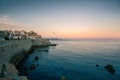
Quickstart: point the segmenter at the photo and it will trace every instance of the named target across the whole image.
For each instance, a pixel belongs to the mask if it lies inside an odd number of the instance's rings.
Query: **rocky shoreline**
[[[0,45],[0,80],[28,80],[26,76],[19,76],[19,72],[16,67],[16,66],[25,56],[26,58],[28,54],[32,53],[32,52],[36,47],[45,46],[51,46],[47,44],[45,44],[41,45],[43,44],[37,45],[35,46],[32,42],[31,40],[27,40],[19,41],[21,40],[17,40],[13,41],[13,43],[10,42],[12,41],[3,41],[2,45],[3,44],[6,46],[1,45],[3,46]],[[7,43],[11,43],[11,44],[5,44]],[[28,46],[29,44],[29,48]],[[4,48],[4,52],[3,50]],[[51,45],[52,47],[52,44]]]

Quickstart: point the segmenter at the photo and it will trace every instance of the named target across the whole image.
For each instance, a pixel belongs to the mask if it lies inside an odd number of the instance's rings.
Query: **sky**
[[[120,38],[120,0],[0,0],[0,22],[2,25],[0,25],[0,29],[24,29],[27,31],[33,30],[44,37],[48,37],[65,38]],[[18,26],[11,27],[6,25],[3,26],[3,23],[7,23],[13,25],[20,25]]]

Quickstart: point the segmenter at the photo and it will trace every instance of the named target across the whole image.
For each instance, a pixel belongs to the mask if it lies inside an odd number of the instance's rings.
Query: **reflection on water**
[[[99,41],[92,40],[90,41],[77,41],[71,40],[73,41],[56,41],[54,42],[59,43],[59,45],[55,47],[56,46],[46,47],[40,47],[35,49],[32,54],[28,55],[28,57],[23,59],[19,65],[19,68],[21,75],[25,75],[31,80],[119,80],[120,78],[120,48],[120,41],[103,41],[105,40]],[[103,67],[108,64],[112,64],[114,67],[116,71],[114,74],[111,74]],[[96,68],[96,65],[100,65],[98,66]],[[38,59],[36,57],[37,55]]]

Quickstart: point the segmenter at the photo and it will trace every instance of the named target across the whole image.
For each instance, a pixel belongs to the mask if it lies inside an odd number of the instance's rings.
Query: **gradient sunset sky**
[[[48,37],[67,38],[120,38],[120,0],[0,0],[0,19],[2,19],[6,18],[10,21],[13,21],[18,22],[22,24],[25,24],[23,28],[22,26],[20,29],[24,29],[28,31],[32,30],[37,32],[43,36],[44,37]],[[1,28],[5,28],[1,26],[0,26]]]

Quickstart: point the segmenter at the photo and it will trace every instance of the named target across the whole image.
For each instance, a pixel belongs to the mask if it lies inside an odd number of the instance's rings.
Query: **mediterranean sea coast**
[[[37,48],[30,54],[20,62],[17,67],[20,72],[20,76],[21,75],[27,76],[29,80],[119,80],[120,78],[120,64],[119,66],[120,60],[120,49],[119,51],[120,45],[120,40],[106,40],[100,39],[102,40],[97,39],[99,40],[52,40],[51,42],[55,43],[59,43],[59,45],[55,46],[39,47]],[[114,68],[115,69],[115,73],[111,74],[110,72],[105,69],[105,65],[112,65]],[[36,66],[32,69],[30,69],[31,65],[35,64],[34,65]],[[36,55],[39,59],[35,60]]]
[[[0,0],[0,80],[120,80],[120,0]]]

